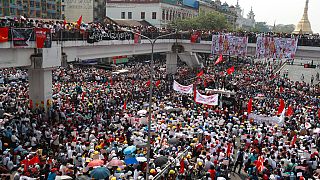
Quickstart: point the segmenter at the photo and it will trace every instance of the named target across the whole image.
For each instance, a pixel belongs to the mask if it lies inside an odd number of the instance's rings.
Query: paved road
[[[301,79],[302,73],[304,76],[304,81],[308,83],[311,83],[311,77],[313,74],[314,78],[314,84],[316,84],[320,83],[319,81],[316,81],[316,73],[319,72],[320,74],[320,69],[318,68],[315,69],[311,68],[305,68],[299,64],[294,63],[294,65],[285,65],[285,67],[280,71],[282,76],[284,72],[288,71],[288,75],[289,79],[293,80],[294,81],[300,81],[301,83]]]

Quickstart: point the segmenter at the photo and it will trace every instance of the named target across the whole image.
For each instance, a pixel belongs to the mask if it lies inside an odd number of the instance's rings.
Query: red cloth
[[[293,114],[293,110],[291,106],[289,106],[286,113],[286,116],[292,116]]]
[[[222,62],[223,62],[223,57],[221,53],[218,59],[217,59],[214,65],[216,65]]]
[[[158,87],[160,85],[161,81],[160,80],[156,81],[156,82],[155,86]]]
[[[127,104],[125,100],[123,107],[123,110],[126,110],[127,106]]]
[[[278,114],[278,115],[282,113],[285,107],[285,104],[283,99],[280,99],[280,103],[277,114]]]
[[[284,91],[284,89],[281,85],[280,87],[280,93],[283,93]]]
[[[185,166],[184,159],[181,159],[180,164],[180,168],[179,173],[182,174],[184,173]]]
[[[212,180],[215,179],[216,171],[213,169],[209,169],[208,172],[210,173],[210,177]]]
[[[9,30],[9,28],[7,27],[4,27],[0,28],[0,43],[7,42],[8,42]]]
[[[256,162],[256,166],[258,170],[258,172],[262,172],[263,168],[263,166],[264,160],[262,156],[259,156],[257,161]]]
[[[231,143],[228,143],[227,153],[227,157],[230,157],[231,151]]]
[[[247,106],[247,111],[248,115],[251,113],[252,109],[252,103],[253,99],[251,97],[250,99]]]
[[[232,68],[227,69],[227,72],[229,75],[233,73],[235,70],[234,66],[230,67]]]
[[[151,84],[150,80],[148,80],[145,85],[146,85],[148,88]]]
[[[77,21],[77,25],[79,26],[79,29],[82,22],[82,14]]]
[[[291,146],[294,146],[297,140],[297,135],[295,135],[292,140],[291,142]]]
[[[204,73],[202,69],[197,75],[197,77],[200,77],[204,75]]]

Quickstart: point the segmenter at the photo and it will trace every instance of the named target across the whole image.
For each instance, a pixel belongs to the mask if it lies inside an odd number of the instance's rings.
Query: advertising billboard
[[[183,5],[193,8],[198,9],[199,7],[199,2],[196,0],[183,0]]]

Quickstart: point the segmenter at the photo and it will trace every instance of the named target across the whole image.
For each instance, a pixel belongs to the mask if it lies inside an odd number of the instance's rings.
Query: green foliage
[[[253,27],[253,31],[256,32],[270,32],[270,29],[266,23],[267,22],[256,22],[255,27],[254,29]]]
[[[279,33],[292,33],[294,31],[295,27],[295,25],[291,24],[286,25],[280,24],[278,24],[278,26],[277,24],[273,30],[274,32]]]
[[[184,30],[198,29],[205,30],[218,30],[231,29],[231,25],[228,23],[226,17],[218,13],[214,12],[210,12],[205,14],[201,14],[198,16],[193,18],[181,19],[173,21],[171,25],[169,26],[176,27],[177,29]]]

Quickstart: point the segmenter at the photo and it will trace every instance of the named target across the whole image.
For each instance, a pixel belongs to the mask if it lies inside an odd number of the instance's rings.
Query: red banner
[[[134,34],[134,44],[142,43],[141,42],[141,38],[138,34],[140,33],[136,34]]]
[[[35,28],[36,39],[37,47],[38,48],[50,48],[51,46],[51,38],[50,29],[44,28]]]
[[[9,28],[7,27],[3,27],[1,28],[0,29],[0,43],[7,42],[8,42]]]

